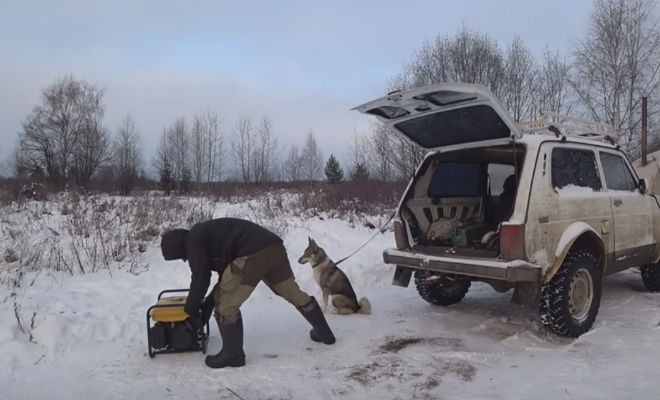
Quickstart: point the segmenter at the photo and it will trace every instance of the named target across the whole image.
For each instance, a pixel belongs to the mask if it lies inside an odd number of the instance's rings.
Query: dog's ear
[[[318,247],[315,241],[310,237],[308,237],[309,241],[309,246],[314,249],[316,249]]]

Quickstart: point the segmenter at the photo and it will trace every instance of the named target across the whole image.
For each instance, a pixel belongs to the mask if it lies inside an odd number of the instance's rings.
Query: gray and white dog
[[[323,249],[317,245],[313,239],[308,238],[309,243],[303,254],[297,261],[301,264],[310,263],[313,270],[313,277],[322,289],[322,309],[325,314],[329,296],[337,314],[351,314],[355,313],[366,314],[370,314],[371,310],[371,305],[366,297],[362,297],[359,301],[346,274],[328,257]]]

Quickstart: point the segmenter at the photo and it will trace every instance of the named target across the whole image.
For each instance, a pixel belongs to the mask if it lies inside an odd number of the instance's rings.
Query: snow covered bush
[[[55,195],[46,201],[30,201],[0,206],[0,281],[17,287],[24,272],[45,270],[64,271],[70,274],[92,272],[103,269],[124,268],[132,272],[137,272],[144,267],[140,255],[151,242],[157,241],[161,233],[174,227],[190,226],[197,222],[212,218],[214,206],[212,201],[202,198],[165,197],[151,194],[132,197],[121,197],[97,195],[88,196],[68,193]]]

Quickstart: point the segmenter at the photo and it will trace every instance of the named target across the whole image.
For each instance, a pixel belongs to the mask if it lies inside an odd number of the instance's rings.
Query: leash
[[[395,214],[393,212],[392,214],[385,223],[382,224],[380,229],[373,235],[363,244],[349,255],[334,263],[337,265],[348,259],[354,255],[358,252],[374,239],[374,238],[380,234],[384,233],[386,229],[386,227],[393,218],[394,218]]]

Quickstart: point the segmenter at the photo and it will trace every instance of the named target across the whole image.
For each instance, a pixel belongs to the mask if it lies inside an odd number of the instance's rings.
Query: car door
[[[521,137],[518,126],[494,95],[484,86],[476,84],[464,84],[444,83],[403,91],[392,92],[388,95],[353,108],[363,113],[373,115],[394,131],[412,143],[427,150],[437,150],[448,151],[453,148],[502,144]]]
[[[638,266],[649,262],[655,247],[652,228],[649,197],[638,188],[638,180],[624,157],[619,152],[602,150],[598,153],[606,187],[612,207],[614,230],[614,261],[609,263],[607,273],[613,273],[634,266]]]

